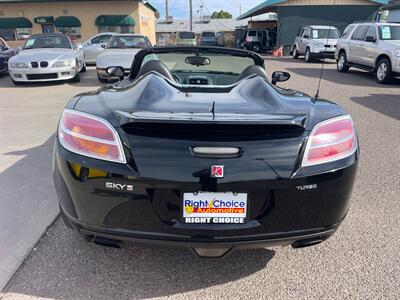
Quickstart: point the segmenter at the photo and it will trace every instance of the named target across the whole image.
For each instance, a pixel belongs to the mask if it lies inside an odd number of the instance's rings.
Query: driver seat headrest
[[[137,78],[138,78],[147,74],[151,72],[156,72],[170,80],[174,81],[174,79],[171,73],[164,63],[158,60],[149,60],[151,61],[146,62],[141,68],[137,76]]]

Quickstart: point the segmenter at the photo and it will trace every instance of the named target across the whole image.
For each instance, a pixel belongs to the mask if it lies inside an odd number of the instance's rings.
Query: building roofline
[[[88,1],[86,2],[101,1],[110,1],[108,0],[0,0],[0,4],[3,3],[51,3],[70,2],[81,2]],[[155,13],[159,13],[157,9],[146,0],[143,0],[144,5],[150,9]],[[119,0],[122,1],[131,1],[129,0]],[[140,2],[140,1],[141,0],[137,1]]]
[[[267,0],[239,16],[238,18],[237,16],[237,20],[241,20],[255,16],[272,11],[274,7],[278,4],[284,3],[289,1],[291,0]],[[373,2],[380,5],[387,5],[389,2],[389,0],[367,0],[367,1]]]

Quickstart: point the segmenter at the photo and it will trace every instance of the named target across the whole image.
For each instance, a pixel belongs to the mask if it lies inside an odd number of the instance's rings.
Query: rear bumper
[[[64,149],[56,139],[54,155],[53,174],[56,189],[60,204],[70,223],[83,234],[124,241],[140,242],[164,245],[207,248],[259,247],[285,245],[308,239],[326,239],[335,231],[347,213],[357,166],[357,153],[342,163],[340,169],[331,168],[329,172],[309,176],[301,175],[297,178],[276,180],[258,179],[217,184],[218,191],[248,192],[249,200],[248,222],[244,224],[186,224],[182,222],[181,192],[201,191],[200,184],[187,177],[187,182],[172,181],[139,177],[130,165],[112,163],[79,156]],[[131,190],[110,190],[107,186],[108,182],[133,185]],[[317,189],[307,189],[312,184],[318,185]],[[258,176],[266,176],[267,172],[260,172]]]
[[[311,230],[306,230],[289,232],[274,234],[266,234],[243,236],[239,236],[228,238],[223,238],[205,239],[200,237],[182,236],[171,234],[152,234],[148,232],[138,231],[125,231],[120,229],[101,227],[94,227],[80,222],[66,213],[64,209],[60,208],[70,225],[81,234],[88,236],[92,239],[101,238],[112,240],[118,243],[122,242],[167,247],[179,247],[192,249],[196,248],[213,249],[244,249],[257,248],[292,245],[296,248],[296,244],[305,246],[314,242],[320,242],[324,241],[334,234],[342,222],[323,228],[319,228]]]

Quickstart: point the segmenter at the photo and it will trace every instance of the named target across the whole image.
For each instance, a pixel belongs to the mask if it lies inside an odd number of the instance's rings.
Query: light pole
[[[193,31],[193,20],[192,5],[192,0],[189,0],[189,4],[190,20],[190,31]]]

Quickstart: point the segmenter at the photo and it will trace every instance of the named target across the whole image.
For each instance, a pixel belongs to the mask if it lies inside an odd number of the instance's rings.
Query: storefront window
[[[99,26],[99,33],[106,32],[124,33],[134,33],[134,26]]]
[[[16,31],[17,39],[20,40],[24,40],[28,38],[29,38],[29,37],[32,33],[32,29],[30,28],[17,28]]]
[[[81,38],[81,28],[79,27],[57,27],[57,32],[60,33],[68,35],[71,39],[77,39]]]
[[[15,40],[16,38],[15,33],[15,29],[13,28],[0,28],[0,35],[3,39],[7,41],[8,40]]]
[[[24,40],[28,38],[31,34],[31,28],[0,28],[0,36],[5,40]]]

